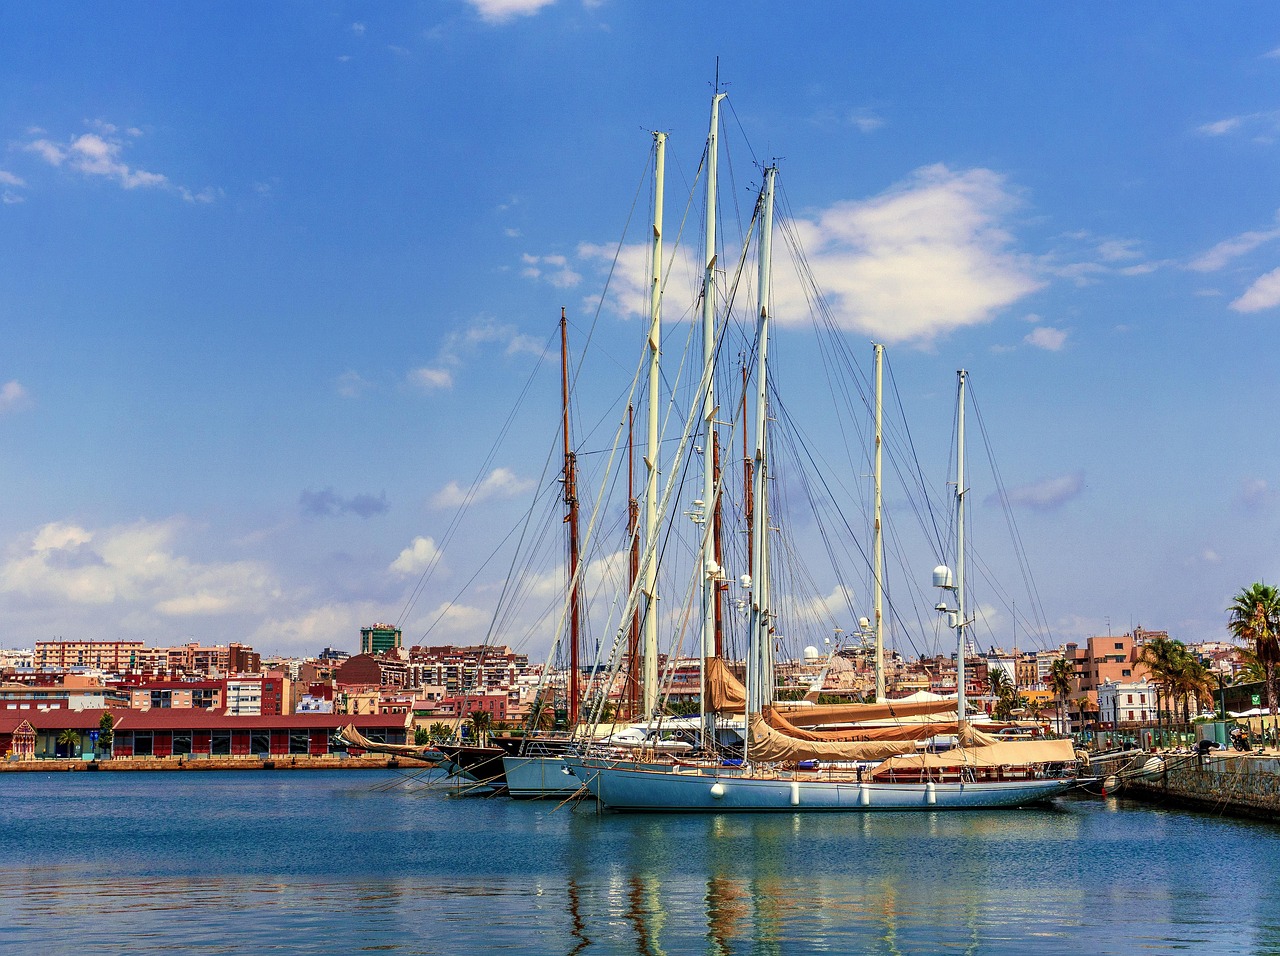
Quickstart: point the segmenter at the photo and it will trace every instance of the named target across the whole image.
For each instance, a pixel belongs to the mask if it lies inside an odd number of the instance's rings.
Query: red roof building
[[[336,740],[338,729],[350,724],[369,740],[390,743],[407,743],[411,714],[378,714],[357,716],[319,713],[243,716],[229,716],[221,712],[198,709],[155,709],[144,711],[112,711],[114,739],[111,751],[114,756],[282,756],[292,754],[321,755],[349,750]],[[13,719],[20,716],[29,720],[35,735],[34,753],[36,757],[73,756],[93,748],[92,733],[99,730],[103,710],[34,712],[4,716]],[[56,741],[65,728],[80,732],[81,744],[71,754]]]

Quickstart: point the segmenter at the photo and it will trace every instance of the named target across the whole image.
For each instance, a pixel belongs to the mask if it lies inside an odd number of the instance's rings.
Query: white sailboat
[[[691,811],[925,810],[1019,806],[1049,798],[1075,785],[1075,753],[1070,740],[1004,742],[974,729],[965,718],[963,664],[965,645],[963,574],[963,427],[961,418],[956,493],[958,551],[956,584],[947,568],[936,569],[934,582],[957,600],[952,619],[959,643],[958,693],[951,722],[924,724],[919,729],[850,727],[837,731],[807,728],[941,711],[937,703],[906,707],[883,700],[883,684],[877,682],[877,704],[789,708],[773,700],[771,623],[776,615],[769,574],[767,414],[772,220],[776,167],[768,168],[758,204],[759,308],[756,348],[754,507],[751,530],[753,575],[743,581],[751,589],[745,688],[711,652],[709,593],[720,570],[709,555],[710,515],[715,488],[704,491],[702,548],[703,608],[701,690],[704,714],[704,741],[713,738],[715,711],[745,713],[747,737],[744,761],[648,763],[606,755],[567,755],[565,764],[603,805],[616,810]],[[954,734],[960,745],[944,753],[919,753],[916,735]],[[704,283],[704,351],[709,369],[714,357],[714,319],[706,314],[714,299]],[[707,207],[714,205],[714,138],[719,93],[713,105]],[[708,426],[715,409],[704,381],[704,421]],[[713,267],[713,225],[708,226],[707,283]],[[878,630],[880,569],[876,560],[876,613]]]

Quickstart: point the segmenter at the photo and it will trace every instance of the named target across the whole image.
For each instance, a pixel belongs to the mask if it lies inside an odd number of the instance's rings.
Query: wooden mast
[[[564,471],[563,476],[566,511],[565,521],[568,526],[568,561],[570,617],[570,671],[568,685],[568,721],[571,727],[577,725],[580,703],[580,665],[579,656],[581,623],[579,589],[579,541],[576,457],[571,446],[569,412],[569,383],[567,349],[567,319],[563,306],[560,324],[561,339]]]

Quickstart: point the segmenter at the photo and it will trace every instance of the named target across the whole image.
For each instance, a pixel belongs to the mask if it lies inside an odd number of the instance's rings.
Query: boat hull
[[[582,782],[576,777],[567,772],[563,755],[508,756],[503,759],[508,795],[517,799],[567,798],[582,790]]]
[[[500,789],[506,785],[503,762],[504,752],[500,747],[493,747],[447,744],[440,744],[436,747],[445,757],[441,764],[450,774],[485,787]]]
[[[587,758],[566,758],[569,767],[606,808],[621,811],[680,812],[792,812],[835,811],[853,812],[970,809],[1018,807],[1050,799],[1075,785],[1074,778],[1054,778],[982,782],[895,783],[780,773],[775,776],[759,776],[739,771],[716,772],[703,769],[657,771],[640,769]]]

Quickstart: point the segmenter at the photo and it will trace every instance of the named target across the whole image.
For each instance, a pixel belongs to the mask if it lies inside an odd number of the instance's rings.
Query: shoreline
[[[92,761],[74,758],[46,758],[30,760],[0,762],[0,772],[47,772],[60,773],[83,772],[165,772],[231,770],[350,770],[373,769],[426,769],[432,766],[418,761],[404,760],[383,754],[366,754],[359,756],[324,755],[320,756],[286,754],[269,757],[221,756],[136,757],[116,757]]]

